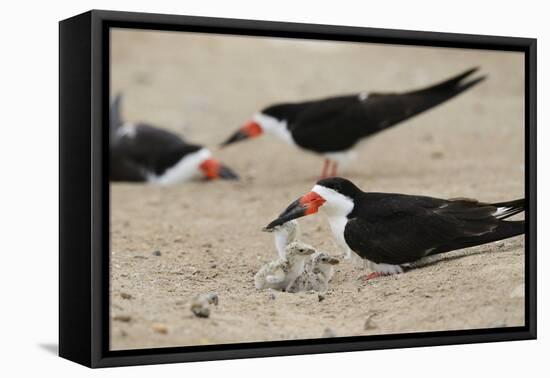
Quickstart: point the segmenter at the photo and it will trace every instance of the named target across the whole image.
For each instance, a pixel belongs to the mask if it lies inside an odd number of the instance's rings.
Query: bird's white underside
[[[159,185],[170,185],[184,182],[201,177],[202,173],[199,167],[203,162],[212,156],[211,152],[206,147],[186,155],[172,167],[168,169],[161,175],[157,175],[150,173],[147,178],[148,182]]]
[[[265,114],[263,113],[256,113],[252,118],[255,122],[259,124],[263,131],[267,134],[272,135],[290,145],[299,147],[294,141],[290,132],[287,127],[287,122]],[[330,160],[338,163],[340,169],[344,169],[356,156],[355,152],[352,149],[347,151],[339,152],[330,152],[322,153],[321,155]],[[309,153],[313,151],[305,150]]]
[[[311,189],[326,201],[320,208],[320,212],[326,216],[335,239],[337,243],[343,250],[347,259],[351,258],[351,250],[345,241],[344,235],[344,231],[347,221],[348,221],[347,216],[353,209],[354,205],[353,200],[334,190],[320,185],[316,185]]]

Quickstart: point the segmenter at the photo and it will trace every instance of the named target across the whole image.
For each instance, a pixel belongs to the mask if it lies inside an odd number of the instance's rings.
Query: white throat
[[[148,177],[148,182],[160,185],[170,185],[184,182],[203,176],[199,166],[206,160],[212,156],[210,151],[203,147],[202,149],[186,155],[173,166],[169,168],[161,175],[150,174]]]
[[[314,192],[324,198],[326,202],[318,209],[326,215],[332,232],[335,239],[339,246],[343,249],[347,256],[351,255],[351,250],[345,241],[344,234],[345,227],[348,220],[347,215],[353,210],[354,204],[352,199],[332,189],[319,185],[315,185],[312,190]]]
[[[294,143],[291,134],[287,127],[287,122],[283,120],[279,120],[276,118],[263,113],[256,113],[252,118],[255,122],[259,124],[265,133],[273,135],[282,140],[294,146]]]

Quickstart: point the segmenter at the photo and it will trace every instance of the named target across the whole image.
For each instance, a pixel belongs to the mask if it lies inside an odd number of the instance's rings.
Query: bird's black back
[[[496,205],[480,203],[469,199],[447,200],[428,197],[381,193],[364,193],[356,199],[354,209],[348,216],[348,222],[345,228],[344,235],[346,242],[354,252],[376,263],[401,264],[415,261],[429,255],[482,244],[518,235],[524,232],[523,222],[508,222],[493,216],[497,209]]]
[[[135,125],[135,133],[132,135],[123,135],[118,138],[116,143],[111,150],[111,157],[116,160],[121,159],[125,160],[125,166],[134,165],[148,172],[156,175],[160,175],[183,158],[187,154],[197,151],[202,148],[201,146],[187,143],[178,135],[166,130],[142,123]]]
[[[266,108],[261,112],[275,117],[280,120],[285,120],[295,142],[303,148],[312,150],[319,153],[345,151],[351,148],[361,139],[377,133],[425,111],[446,101],[482,81],[483,77],[466,82],[462,81],[478,69],[472,69],[450,79],[423,89],[401,93],[372,93],[365,97],[358,94],[347,95],[312,101],[276,105]]]

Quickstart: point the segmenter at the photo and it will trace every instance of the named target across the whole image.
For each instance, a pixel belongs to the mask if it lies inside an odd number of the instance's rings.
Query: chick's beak
[[[293,202],[281,213],[278,218],[273,221],[264,228],[264,230],[269,230],[275,227],[283,224],[293,219],[316,213],[319,207],[323,205],[326,200],[318,194],[314,192],[310,192]]]
[[[257,122],[253,121],[249,121],[224,142],[220,145],[223,147],[233,143],[241,141],[261,135],[263,131],[261,127]]]
[[[199,167],[207,179],[216,179],[237,180],[239,179],[238,175],[229,168],[221,163],[215,159],[210,158],[204,161]]]

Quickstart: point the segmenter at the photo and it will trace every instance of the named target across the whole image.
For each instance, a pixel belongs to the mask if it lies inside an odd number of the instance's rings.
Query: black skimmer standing
[[[269,106],[261,111],[223,143],[223,146],[265,134],[272,134],[290,144],[311,152],[324,156],[325,160],[321,178],[330,176],[335,176],[338,164],[346,162],[350,158],[352,150],[361,140],[397,124],[434,107],[448,100],[481,82],[486,77],[481,77],[471,80],[465,80],[478,69],[474,68],[452,78],[426,88],[402,93],[360,93],[297,103],[286,103]]]
[[[524,199],[498,203],[483,203],[470,199],[442,199],[423,196],[385,193],[368,193],[362,191],[350,181],[339,177],[319,180],[311,191],[294,202],[275,220],[265,228],[270,229],[290,220],[316,213],[319,209],[326,214],[334,237],[349,257],[352,251],[368,261],[373,272],[368,278],[403,272],[403,267],[424,257],[492,242],[524,234],[525,230],[524,221],[505,221],[506,218],[524,211]]]
[[[230,169],[212,157],[211,151],[202,146],[188,143],[179,136],[169,131],[143,123],[125,123],[121,116],[121,105],[122,97],[118,95],[111,106],[110,123],[110,181],[148,182],[163,185],[167,185],[187,181],[195,178],[218,179],[238,179],[237,175]]]

